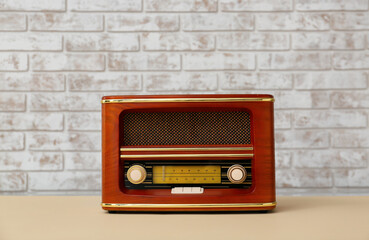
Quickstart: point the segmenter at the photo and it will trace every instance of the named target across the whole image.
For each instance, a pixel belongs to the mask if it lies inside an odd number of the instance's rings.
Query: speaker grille
[[[223,145],[246,144],[251,144],[251,138],[250,113],[242,111],[219,111],[217,112],[137,112],[125,113],[123,117],[123,145],[129,146],[138,145]]]

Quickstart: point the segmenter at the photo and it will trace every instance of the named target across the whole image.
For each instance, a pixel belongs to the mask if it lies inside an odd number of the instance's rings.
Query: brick
[[[260,69],[267,70],[326,70],[331,68],[331,57],[330,53],[319,52],[315,53],[307,53],[289,52],[287,53],[260,53],[258,57],[258,61]]]
[[[26,15],[22,14],[6,13],[1,13],[0,16],[0,31],[26,31],[27,27],[26,20]]]
[[[184,31],[219,31],[250,30],[254,30],[254,20],[252,15],[244,13],[230,14],[225,13],[220,15],[216,14],[209,14],[204,13],[200,14],[195,14],[183,15],[181,20],[183,24],[182,25]]]
[[[338,170],[334,172],[334,178],[335,186],[340,187],[369,187],[369,169],[367,168],[365,169],[356,169]]]
[[[27,1],[17,0],[2,0],[0,6],[0,11],[65,11],[65,0],[55,0],[51,1],[47,0]]]
[[[32,31],[103,31],[103,19],[102,15],[96,14],[80,14],[72,13],[68,14],[62,13],[38,13],[29,16],[29,24]]]
[[[63,93],[57,93],[49,94],[51,93],[41,94],[37,93],[31,95],[31,104],[30,102],[31,107],[31,111],[64,111],[68,110],[69,106],[68,101],[71,98],[69,97]]]
[[[86,190],[101,190],[101,176],[100,172],[45,172],[35,173],[31,172],[33,173],[29,173],[29,188],[32,190],[44,191],[61,190],[77,190],[81,191]]]
[[[223,72],[219,74],[219,79],[222,89],[228,90],[255,89],[291,89],[293,81],[293,74],[287,73],[255,73],[233,72]]]
[[[117,71],[121,70],[125,71],[148,70],[180,70],[180,55],[176,54],[158,53],[148,53],[128,54],[124,54],[112,53],[108,55],[108,66],[110,70]]]
[[[349,49],[347,50],[365,49],[365,37],[364,33],[294,33],[292,36],[292,48],[299,50],[320,50],[318,49],[327,50],[344,50]]]
[[[292,0],[238,0],[223,0],[220,5],[222,10],[225,11],[279,11],[288,11],[293,9],[293,5]]]
[[[86,133],[43,133],[37,132],[39,133],[30,133],[27,136],[27,140],[29,149],[34,150],[66,150],[64,151],[75,150],[83,151],[100,150],[101,148],[101,134],[92,132]]]
[[[333,67],[336,69],[369,69],[369,53],[365,52],[343,52],[339,53],[334,53],[333,56]]]
[[[48,130],[46,131],[55,130],[63,130],[63,114],[59,113],[0,113],[0,130]]]
[[[353,188],[347,187],[343,188],[337,187],[339,188],[334,188],[334,192],[338,195],[354,195],[358,196],[362,194],[362,195],[366,195],[367,191],[368,193],[368,188],[362,187],[364,188]]]
[[[8,33],[0,35],[0,50],[13,51],[43,51],[47,50],[54,51],[62,51],[62,36],[46,34],[41,33],[37,34],[29,33]]]
[[[14,172],[10,173],[2,172],[0,174],[0,192],[4,192],[9,191],[7,192],[22,191],[26,191],[27,189],[27,174],[25,173],[20,173]]]
[[[329,95],[327,92],[321,92],[317,91],[319,92],[278,92],[274,95],[276,100],[275,103],[275,107],[278,109],[291,109],[320,108],[328,108],[330,104]]]
[[[291,128],[291,116],[290,112],[282,111],[276,111],[274,114],[274,119],[275,129],[287,129]]]
[[[26,101],[25,94],[15,93],[6,93],[0,92],[0,111],[24,111],[26,107]]]
[[[217,0],[202,1],[196,0],[145,0],[145,10],[149,12],[213,12],[217,11]]]
[[[143,33],[142,38],[143,49],[146,51],[207,51],[215,49],[215,40],[214,36],[208,34],[200,33],[179,33]]]
[[[331,98],[332,106],[335,108],[369,108],[369,96],[367,91],[363,92],[355,91],[356,92],[350,91],[344,91],[342,92],[332,92],[331,94]]]
[[[144,80],[146,85],[147,91],[213,91],[217,90],[217,75],[214,73],[185,73],[173,74],[162,73],[158,74],[153,74],[145,75]]]
[[[3,151],[7,151],[20,150],[24,149],[24,134],[19,132],[0,132],[0,150]]]
[[[92,11],[110,11],[114,12],[123,11],[141,11],[142,7],[142,5],[141,1],[133,0],[106,0],[102,1],[98,0],[74,0],[68,2],[69,6],[69,8],[73,11],[87,11],[85,12]]]
[[[339,71],[341,72],[320,72],[312,73],[314,72],[306,73],[301,73],[295,74],[295,80],[294,85],[296,89],[356,89],[362,89],[367,88],[368,84],[367,83],[367,74],[360,72],[345,72]]]
[[[30,110],[33,111],[100,111],[101,107],[100,101],[103,94],[89,93],[67,93],[69,94],[61,93],[35,93],[31,94],[30,103]]]
[[[336,30],[369,30],[369,13],[365,12],[367,13],[336,13],[332,14],[332,28]]]
[[[279,73],[259,72],[258,75],[259,85],[258,89],[291,89],[293,85],[293,75],[289,73]]]
[[[139,38],[137,34],[73,34],[66,37],[66,49],[69,51],[139,51]]]
[[[314,31],[321,30],[330,30],[330,18],[328,14],[320,13],[261,13],[256,16],[256,28],[260,30],[277,30],[281,31],[306,30],[310,30]]]
[[[239,32],[235,33],[221,33],[217,35],[218,49],[221,50],[285,50],[289,49],[289,34],[283,33],[258,33]]]
[[[330,170],[326,170],[318,169],[320,170],[310,169],[290,169],[286,170],[276,170],[276,186],[286,188],[325,188],[333,186],[332,174]]]
[[[6,171],[10,171],[19,170],[24,171],[28,170],[32,171],[37,170],[37,171],[56,170],[62,170],[63,166],[63,157],[61,153],[37,152],[8,152],[0,155],[0,165],[2,170]]]
[[[92,113],[86,112],[82,112],[84,113],[68,113],[66,117],[67,126],[68,130],[87,131],[91,131],[89,130],[96,131],[100,131],[101,129],[101,113],[97,112],[90,112]]]
[[[112,32],[127,31],[179,31],[179,20],[178,16],[174,15],[144,15],[140,14],[136,15],[130,14],[128,15],[108,15],[106,18],[107,26],[107,30]]]
[[[142,89],[141,78],[141,74],[126,74],[110,72],[111,73],[107,73],[103,73],[91,74],[80,74],[82,73],[70,74],[68,75],[68,79],[69,87],[71,91],[138,91]]]
[[[285,148],[289,149],[298,148],[325,148],[329,147],[329,135],[327,132],[320,130],[308,130],[304,131],[300,130],[301,131],[277,131],[275,134],[275,140],[276,148]]]
[[[337,130],[333,132],[332,133],[332,145],[333,147],[342,148],[348,148],[359,147],[368,148],[369,146],[369,131],[360,129],[348,129],[346,130]]]
[[[0,73],[0,91],[64,91],[65,87],[65,82],[63,74],[46,73],[30,73]]]
[[[105,58],[104,54],[72,54],[66,53],[68,54],[54,53],[44,53],[40,54],[36,53],[31,56],[31,65],[33,70],[38,71],[103,71],[105,68]]]
[[[291,161],[292,155],[290,151],[277,150],[275,153],[275,166],[277,169],[288,168],[291,166]]]
[[[339,168],[366,167],[367,163],[367,151],[358,149],[356,150],[346,149],[340,150],[330,149],[328,150],[302,150],[294,152],[293,159],[293,163],[295,167],[302,168]]]
[[[27,54],[21,53],[0,53],[0,71],[26,71],[28,68],[28,59]]]
[[[349,128],[362,127],[367,127],[367,118],[364,112],[354,111],[348,110],[350,111],[338,111],[316,110],[307,110],[303,111],[294,111],[294,124],[296,128],[340,128],[345,127]]]
[[[367,10],[368,8],[368,1],[366,0],[352,0],[348,1],[342,0],[327,0],[323,1],[315,0],[297,0],[296,5],[296,9],[302,11],[330,11],[347,10],[351,11],[358,10]]]
[[[76,152],[78,153],[72,152],[66,152],[64,153],[65,165],[65,169],[70,170],[100,170],[101,168],[101,153],[99,152]]]
[[[186,70],[251,70],[255,69],[255,55],[247,53],[190,53],[188,54],[184,54],[183,59],[183,68]]]

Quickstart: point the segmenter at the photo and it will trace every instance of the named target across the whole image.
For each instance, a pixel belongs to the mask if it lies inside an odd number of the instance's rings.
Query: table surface
[[[89,239],[87,240],[104,239],[110,240],[115,239],[159,239],[163,240],[170,239],[204,239],[208,240],[221,239],[300,239],[314,239],[335,240],[342,239],[369,240],[369,196],[315,197],[277,197],[277,209],[268,213],[241,213],[169,214],[128,213],[116,214],[109,214],[100,208],[100,196],[0,196],[0,240],[7,240],[22,239],[27,240]]]

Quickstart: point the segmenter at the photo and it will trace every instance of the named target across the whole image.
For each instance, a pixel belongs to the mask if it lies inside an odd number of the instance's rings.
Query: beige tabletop
[[[212,239],[284,239],[306,239],[313,240],[322,239],[327,240],[332,239],[369,240],[369,196],[345,197],[278,197],[276,210],[266,214],[258,213],[186,214],[126,214],[109,214],[100,208],[100,197],[94,196],[81,197],[69,196],[0,196],[0,240],[21,240],[55,240],[86,239],[90,240],[101,239],[111,240],[116,239],[163,239]]]

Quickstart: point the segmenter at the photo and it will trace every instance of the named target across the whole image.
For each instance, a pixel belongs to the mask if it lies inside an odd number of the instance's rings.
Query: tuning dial
[[[140,165],[134,165],[130,167],[127,172],[127,177],[129,181],[133,184],[139,184],[143,182],[146,178],[147,175],[146,172],[145,168]]]
[[[230,167],[227,172],[227,176],[230,182],[237,184],[244,182],[247,176],[247,172],[244,167],[238,164],[235,164]]]

